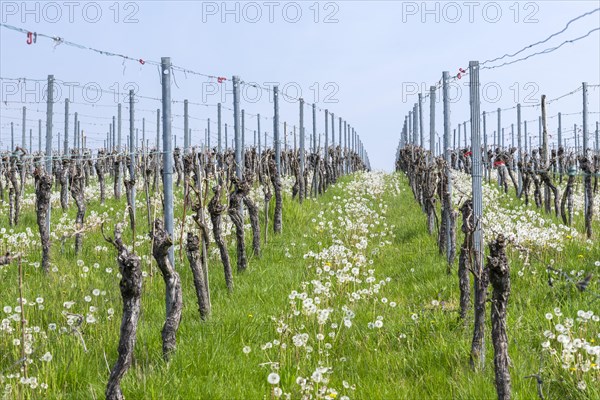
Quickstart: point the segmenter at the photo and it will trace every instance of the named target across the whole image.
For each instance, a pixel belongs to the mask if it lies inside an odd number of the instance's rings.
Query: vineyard
[[[456,72],[443,71],[440,80],[415,94],[416,101],[404,118],[397,118],[391,134],[398,147],[384,149],[394,157],[390,173],[375,169],[383,154],[367,150],[377,132],[359,134],[359,127],[337,111],[341,104],[328,104],[291,94],[284,84],[264,84],[185,67],[168,57],[145,58],[55,35],[5,21],[14,9],[2,6],[3,61],[9,38],[35,52],[44,45],[117,64],[118,73],[153,76],[113,87],[73,81],[63,69],[44,76],[22,77],[2,71],[0,118],[0,398],[5,399],[528,399],[600,399],[600,144],[599,140],[600,88],[597,76],[566,76],[570,92],[492,107],[485,97],[488,72],[559,50],[564,44],[581,45],[593,33],[563,40],[568,27],[600,11],[600,7],[567,21],[564,29],[511,54],[470,63]],[[462,85],[468,89],[465,101],[452,99],[451,91]],[[206,99],[206,88],[218,91],[220,100]],[[545,43],[557,35],[560,45],[546,48]],[[248,95],[256,92],[267,97],[253,102]]]

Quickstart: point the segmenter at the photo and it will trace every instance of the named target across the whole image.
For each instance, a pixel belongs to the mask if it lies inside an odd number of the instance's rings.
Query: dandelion
[[[314,382],[319,383],[322,381],[323,377],[323,375],[319,369],[317,369],[311,376],[311,378]]]
[[[277,387],[273,388],[273,396],[279,398],[277,397],[281,397],[282,393],[283,393],[281,388]]]
[[[100,290],[98,289],[94,289],[92,292],[93,295],[97,297],[98,296],[100,295]]]
[[[277,373],[273,372],[269,374],[267,378],[268,383],[272,384],[273,385],[277,385],[280,381],[280,377]]]
[[[251,350],[250,346],[244,346],[242,350],[244,354],[248,354],[252,351]]]
[[[551,320],[553,318],[553,314],[551,313],[546,313],[545,316],[547,320]]]
[[[559,317],[562,316],[562,312],[561,312],[560,308],[556,307],[555,309],[554,307],[554,311],[555,315]]]
[[[3,310],[6,314],[10,314],[12,311],[12,307],[8,306],[5,306],[3,309]]]
[[[52,360],[52,356],[50,352],[47,352],[39,359],[45,362],[50,362]]]

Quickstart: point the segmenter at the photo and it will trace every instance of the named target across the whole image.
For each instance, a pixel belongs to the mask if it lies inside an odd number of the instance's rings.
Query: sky
[[[600,7],[600,1],[478,2],[324,1],[193,2],[189,1],[87,2],[37,2],[1,1],[1,23],[95,48],[125,55],[131,60],[107,56],[38,36],[35,43],[27,44],[27,34],[0,27],[0,149],[10,147],[10,123],[14,123],[15,141],[21,143],[22,105],[27,107],[26,131],[33,130],[33,150],[37,149],[38,118],[45,127],[44,81],[49,73],[62,82],[76,82],[79,87],[61,86],[54,110],[53,133],[64,135],[64,95],[70,97],[70,127],[76,110],[89,147],[102,147],[118,102],[123,102],[123,142],[130,126],[126,95],[129,87],[142,97],[161,98],[160,72],[152,62],[170,56],[173,64],[201,74],[173,71],[172,99],[189,100],[193,145],[202,143],[210,117],[212,145],[216,144],[216,103],[223,102],[223,123],[232,124],[231,76],[238,75],[243,81],[269,88],[277,82],[281,90],[293,98],[303,97],[308,104],[304,111],[306,135],[313,133],[311,104],[316,103],[316,126],[322,145],[325,128],[325,110],[335,113],[335,138],[338,142],[338,116],[348,122],[359,134],[374,169],[391,170],[404,119],[418,99],[418,93],[425,94],[440,81],[443,70],[455,76],[473,60],[489,67],[515,60],[584,35],[600,25],[600,11],[573,22],[566,31],[511,58],[485,62],[519,50],[563,29],[569,20]],[[510,65],[480,71],[482,111],[490,112],[522,104],[522,118],[537,141],[540,96],[554,99],[588,83],[588,131],[594,132],[600,113],[600,75],[600,30],[581,40]],[[269,91],[243,85],[241,106],[246,112],[246,143],[253,144],[252,130],[257,129],[257,114],[261,114],[261,130],[271,144],[273,107]],[[548,128],[556,141],[557,113],[561,111],[564,137],[569,138],[574,125],[582,125],[582,90],[548,104]],[[454,80],[451,87],[451,129],[469,119],[469,76]],[[135,127],[141,131],[144,118],[146,138],[155,138],[157,100],[138,98],[135,108]],[[293,146],[293,127],[299,125],[299,102],[282,97],[280,101],[280,121],[287,121],[288,145]],[[173,132],[182,145],[183,103],[174,103]],[[502,111],[501,127],[506,128],[505,141],[510,144],[510,126],[516,123],[516,109]],[[435,133],[443,136],[441,91],[436,91]],[[423,103],[425,146],[429,146],[430,106],[428,98]],[[498,122],[496,112],[489,114],[486,133],[490,144]],[[40,79],[25,83],[6,78]],[[227,78],[219,84],[216,77]]]

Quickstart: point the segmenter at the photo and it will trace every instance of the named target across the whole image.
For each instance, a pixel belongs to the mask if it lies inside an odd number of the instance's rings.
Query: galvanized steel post
[[[217,152],[220,156],[222,153],[222,108],[221,103],[217,103],[217,126],[218,124],[217,133]]]
[[[587,157],[588,143],[588,104],[587,95],[588,87],[587,82],[583,82],[582,85],[583,93],[582,98],[583,96],[583,108],[582,113],[583,111],[582,121],[583,127],[582,131],[583,139],[583,155]]]
[[[129,118],[130,122],[129,131],[129,135],[130,141],[129,145],[130,149],[130,160],[129,169],[130,179],[133,183],[131,189],[131,200],[132,214],[135,222],[135,213],[136,209],[135,205],[136,193],[135,183],[136,177],[135,171],[136,165],[136,158],[137,134],[134,132],[135,128],[135,124],[134,103],[135,105],[134,91],[130,89],[129,94]]]
[[[188,104],[188,100],[184,98],[184,153],[188,154],[189,148],[189,140],[188,136],[189,128],[189,123]]]
[[[279,125],[279,91],[278,86],[274,86],[273,91],[274,110],[273,127],[273,133],[275,153],[275,160],[278,174],[281,174],[281,147]],[[266,147],[266,140],[265,145]]]
[[[504,141],[501,124],[501,109],[497,107],[497,126],[498,144],[500,148],[504,148]]]
[[[260,160],[261,152],[261,135],[260,118],[260,114],[257,114],[257,123],[258,141],[258,154]],[[265,141],[265,146],[266,144],[266,139]]]
[[[419,128],[419,143],[422,148],[424,148],[424,135],[423,130],[424,132],[423,120],[422,99],[422,93],[418,93],[418,108]]]
[[[22,138],[21,145],[23,149],[27,148],[26,143],[26,108],[24,105],[22,108]]]
[[[312,105],[312,133],[313,131],[312,137],[313,141],[312,145],[312,149],[313,153],[317,153],[317,142],[316,113],[316,105],[314,102]]]
[[[430,86],[430,92],[429,96],[430,98],[430,144],[431,160],[433,163],[433,157],[435,157],[435,109],[436,93],[435,95],[436,87],[434,86]],[[422,119],[422,112],[421,117]],[[446,147],[446,142],[445,145]]]
[[[240,130],[240,100],[239,85],[240,85],[238,76],[233,76],[232,81],[233,81],[234,121],[235,154],[236,170],[236,175],[240,180],[242,177],[242,138]]]
[[[171,238],[174,238],[173,234],[174,224],[173,199],[173,156],[171,126],[171,62],[170,57],[161,57],[162,99],[162,112],[163,116],[162,120],[163,132],[163,186],[164,208],[164,219],[165,227]],[[171,263],[175,268],[174,257],[174,249],[172,245],[169,250],[169,258]]]
[[[303,179],[304,175],[305,165],[305,141],[304,118],[304,102],[303,98],[299,98],[299,135],[300,133],[299,148],[300,167],[299,169],[300,179]],[[303,199],[303,194],[301,194],[299,199]]]
[[[521,123],[521,105],[519,102],[517,105],[517,144],[518,148],[517,155],[517,162],[523,162],[522,151],[522,146]],[[520,196],[522,189],[522,180],[523,178],[520,169],[518,171],[518,195]]]
[[[451,162],[450,139],[450,108],[448,88],[449,82],[449,71],[443,71],[442,78],[443,115],[444,143],[444,147],[442,151],[443,156],[446,162],[446,188],[447,196],[452,196],[452,181]],[[449,250],[452,246],[452,238],[450,226],[452,219],[450,214],[446,212],[446,236],[447,262],[450,263],[452,254]]]
[[[481,282],[485,282],[484,273],[484,254],[482,224],[483,207],[482,202],[482,181],[480,123],[480,100],[479,63],[476,61],[469,61],[470,93],[471,138],[472,158],[472,185],[473,207],[473,222],[474,226],[473,237],[474,256],[475,260],[474,267],[474,273],[476,277]],[[485,359],[485,355],[483,343],[483,339],[481,339],[482,348],[478,356],[479,360],[472,360],[481,368]],[[475,298],[475,302],[482,299]]]
[[[65,100],[65,114],[64,135],[64,144],[63,151],[66,156],[68,153],[69,140],[68,139],[68,133],[69,125],[68,127],[69,119],[69,100],[67,97]]]
[[[46,152],[45,156],[46,161],[45,165],[47,173],[51,175],[52,173],[52,144],[53,112],[54,90],[54,75],[48,75],[47,92],[47,102],[46,125]]]
[[[53,113],[54,91],[54,75],[48,75],[47,92],[47,103],[46,126],[46,163],[45,167],[46,171],[49,175],[52,175],[52,145]],[[51,202],[48,207],[47,218],[47,224],[48,232],[50,232],[51,206]]]
[[[242,173],[244,172],[245,164],[245,144],[246,146],[245,137],[245,130],[246,132],[245,123],[245,110],[241,109],[241,136],[240,140],[241,146],[240,153],[241,151],[241,158],[240,156],[241,163],[240,167],[242,171]]]
[[[328,128],[329,124],[329,119],[328,110],[326,109],[324,110],[325,134],[324,149],[323,156],[325,165],[328,165],[328,157],[329,137],[329,132]]]
[[[562,135],[562,115],[559,111],[558,116],[558,137],[559,147],[562,146],[563,146]]]
[[[121,114],[122,108],[121,103],[119,103],[117,113],[118,111],[117,120],[117,125],[118,123],[117,132],[118,136],[117,137],[117,152],[121,152],[122,139],[121,133],[122,135],[122,129],[121,131],[122,125],[122,112]],[[79,144],[79,139],[78,142]]]

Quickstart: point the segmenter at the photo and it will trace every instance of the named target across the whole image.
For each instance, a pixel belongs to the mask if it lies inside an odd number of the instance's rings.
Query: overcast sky
[[[336,142],[339,116],[353,126],[362,138],[374,169],[391,170],[404,117],[416,101],[418,91],[425,93],[440,80],[444,69],[454,76],[472,60],[485,61],[511,53],[561,30],[570,19],[599,7],[600,1],[476,2],[428,2],[426,11],[422,2],[376,1],[299,2],[123,2],[116,5],[112,2],[34,2],[26,3],[2,1],[2,23],[61,38],[91,47],[123,54],[138,60],[158,61],[165,55],[175,64],[203,74],[228,78],[219,85],[215,79],[176,71],[172,98],[211,105],[221,102],[231,108],[230,77],[237,74],[245,81],[267,86],[276,82],[292,97],[302,97],[322,110],[328,109],[336,115]],[[44,79],[51,73],[59,80],[97,86],[107,91],[125,90],[127,82],[134,82],[140,95],[160,98],[161,91],[158,67],[57,44],[43,37],[28,46],[26,34],[0,27],[0,77]],[[591,85],[600,83],[600,31],[596,31],[586,38],[546,54],[500,68],[481,71],[482,111],[537,103],[543,93],[552,99],[574,90],[585,80]],[[35,151],[38,118],[45,120],[45,104],[41,96],[43,85],[30,82],[15,91],[15,82],[3,80],[0,122],[0,149],[10,147],[10,122],[14,123],[17,144],[21,136],[21,99],[41,104],[28,104],[27,129],[33,129]],[[70,112],[79,111],[81,123],[91,147],[102,146],[111,116],[116,114],[115,98],[106,92],[98,99],[95,92],[74,88],[69,96],[74,103]],[[271,137],[273,108],[268,93],[248,88],[243,92],[242,107],[247,111],[246,128],[256,129],[254,114],[262,113],[261,129]],[[564,33],[515,57],[484,64],[491,67],[579,37],[600,26],[600,11],[572,23]],[[451,127],[469,119],[468,77],[464,78],[452,89]],[[190,105],[194,145],[204,140],[205,118],[216,121],[216,108]],[[146,135],[154,138],[158,101],[143,99],[137,104],[136,125],[141,131],[141,119],[146,118]],[[582,112],[581,91],[550,104],[548,115]],[[594,131],[600,110],[600,88],[589,88],[590,131]],[[298,126],[298,103],[281,100],[281,120]],[[173,104],[173,133],[178,136],[178,144],[182,144],[183,104]],[[64,132],[64,90],[55,107],[54,133]],[[523,108],[523,120],[531,120],[529,131],[537,134],[538,107]],[[581,114],[563,116],[563,130],[573,129],[575,123],[581,126]],[[516,110],[503,112],[501,125],[509,130],[516,120]],[[429,135],[429,99],[422,107],[427,139]],[[442,134],[441,102],[436,103],[436,132]],[[306,133],[312,133],[312,112],[308,106],[305,111]],[[317,111],[317,132],[324,133],[324,111]],[[490,143],[497,116],[489,116],[487,129]],[[123,137],[129,126],[127,110],[123,110]],[[224,109],[223,122],[231,124],[232,112]],[[548,121],[552,134],[556,129],[557,117]],[[217,126],[210,126],[214,144]],[[254,140],[248,131],[245,142]]]

